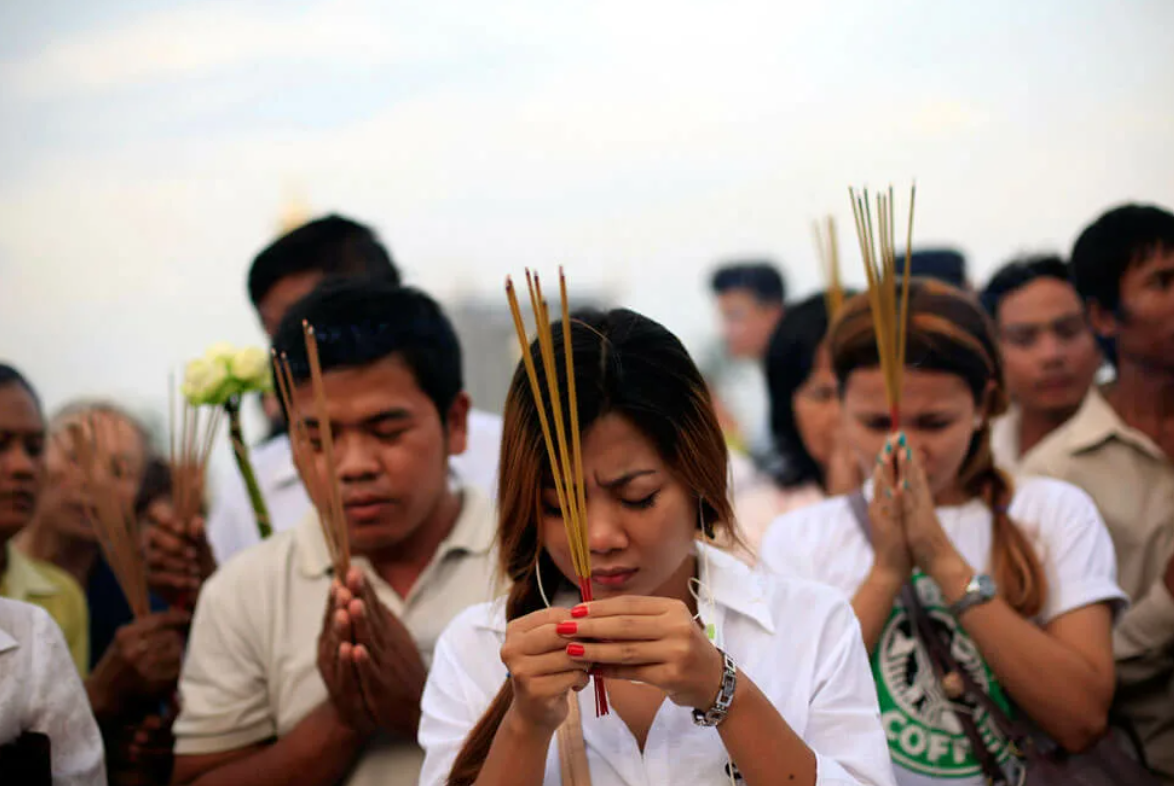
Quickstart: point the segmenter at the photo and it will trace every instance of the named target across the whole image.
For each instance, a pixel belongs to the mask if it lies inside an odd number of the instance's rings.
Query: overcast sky
[[[782,260],[798,294],[818,287],[809,222],[832,210],[850,227],[847,185],[919,182],[916,237],[961,246],[980,281],[1005,257],[1020,250],[1068,249],[1082,226],[1110,204],[1133,199],[1174,205],[1174,2],[1153,0],[765,2],[537,2],[171,2],[143,3],[42,0],[0,5],[0,353],[27,371],[51,407],[79,394],[113,394],[141,406],[161,406],[167,371],[215,340],[260,342],[242,283],[250,257],[272,237],[284,201],[298,194],[317,212],[341,211],[376,225],[413,281],[449,301],[469,294],[499,297],[502,277],[527,265],[567,264],[573,284],[602,290],[664,322],[697,348],[713,327],[703,274],[719,256],[761,252]],[[844,257],[850,278],[861,278],[857,253]]]

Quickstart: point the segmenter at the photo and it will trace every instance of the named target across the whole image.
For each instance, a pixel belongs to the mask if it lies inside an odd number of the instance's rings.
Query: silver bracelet
[[[736,667],[730,655],[722,650],[718,649],[723,658],[723,671],[720,689],[712,706],[707,710],[693,709],[693,720],[696,725],[704,727],[716,727],[725,720],[734,697],[736,686]]]

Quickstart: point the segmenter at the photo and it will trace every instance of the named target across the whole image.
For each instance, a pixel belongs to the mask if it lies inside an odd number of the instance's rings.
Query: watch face
[[[977,578],[977,588],[980,595],[983,599],[993,599],[997,593],[997,587],[992,577],[985,574],[980,574]]]

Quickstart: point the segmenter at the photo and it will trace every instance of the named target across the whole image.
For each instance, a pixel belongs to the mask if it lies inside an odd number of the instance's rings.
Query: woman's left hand
[[[711,706],[720,688],[723,670],[723,660],[720,653],[709,640],[684,603],[678,600],[644,596],[624,596],[584,604],[588,612],[586,617],[574,621],[574,630],[566,623],[559,627],[559,633],[568,639],[568,655],[574,660],[595,665],[592,672],[602,677],[646,683],[662,690],[672,702],[680,706],[705,709]]]
[[[945,561],[962,559],[943,529],[937,516],[932,492],[921,463],[907,444],[897,450],[897,474],[899,494],[908,546],[914,563],[925,573],[933,576],[937,567]]]

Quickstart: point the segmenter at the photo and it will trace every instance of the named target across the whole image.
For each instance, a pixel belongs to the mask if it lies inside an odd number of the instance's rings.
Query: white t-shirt
[[[917,642],[899,600],[886,624],[871,659],[885,730],[900,786],[923,786],[948,782],[960,786],[982,786],[984,779],[962,730],[938,684],[923,648]],[[1116,583],[1115,553],[1108,532],[1092,500],[1082,490],[1060,481],[1034,478],[1019,481],[1008,512],[1036,550],[1047,576],[1047,598],[1035,622],[1041,626],[1068,612],[1101,601],[1123,604],[1127,599]],[[837,497],[777,519],[765,536],[760,551],[760,564],[777,573],[824,581],[852,596],[867,576],[873,563],[873,551],[852,512],[847,497]],[[936,512],[944,530],[964,558],[978,571],[989,573],[993,529],[991,512],[977,499],[959,506],[938,507]],[[935,582],[918,572],[914,577],[921,602],[934,620],[953,631],[952,651],[1000,705],[1008,710],[1009,702],[972,640],[947,610]],[[996,741],[1001,762],[1010,756],[986,714],[979,712],[979,729]]]
[[[270,514],[270,521],[274,534],[294,527],[310,512],[312,505],[294,465],[288,436],[282,435],[250,450],[250,460]],[[230,472],[221,478],[207,521],[208,540],[218,564],[223,564],[236,553],[259,542],[253,510],[243,480],[233,463]],[[503,421],[499,416],[473,409],[468,416],[468,444],[465,453],[450,458],[450,468],[455,477],[453,484],[475,488],[491,500],[496,498],[498,465]]]
[[[702,621],[716,625],[717,642],[777,708],[794,731],[816,752],[820,786],[890,785],[894,781],[880,724],[875,694],[855,615],[841,594],[811,582],[759,574],[728,554],[700,544],[701,579],[714,593],[712,610],[702,603]],[[507,629],[502,600],[470,608],[453,620],[439,640],[422,702],[422,718],[418,739],[426,754],[421,786],[444,784],[463,742],[504,683],[507,673],[498,655]],[[689,709],[665,702],[654,719],[642,754],[626,725],[615,713],[596,718],[590,689],[579,695],[584,740],[593,786],[661,786],[665,784],[729,786],[728,757],[716,729],[696,727]],[[558,744],[552,739],[543,782],[551,786],[561,783]]]
[[[49,739],[53,783],[62,786],[101,786],[106,783],[103,742],[84,688],[59,627],[42,608],[0,597],[0,745],[10,744],[25,732],[44,733]],[[8,779],[0,772],[0,783]]]

